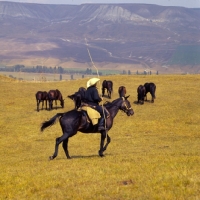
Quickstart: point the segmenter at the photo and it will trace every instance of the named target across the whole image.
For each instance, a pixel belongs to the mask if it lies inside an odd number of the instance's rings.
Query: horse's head
[[[81,105],[82,98],[82,94],[79,92],[74,93],[76,94],[68,95],[68,99],[69,98],[74,101],[75,105],[75,108],[78,109]]]
[[[129,101],[127,100],[130,95],[126,97],[122,97],[121,99],[122,99],[121,107],[120,105],[120,110],[124,111],[128,116],[130,116],[134,114],[134,112],[132,108],[131,109],[131,105]]]

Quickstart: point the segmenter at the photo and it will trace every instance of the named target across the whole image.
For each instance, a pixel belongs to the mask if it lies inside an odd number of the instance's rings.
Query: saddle
[[[82,110],[86,112],[87,113],[87,117],[90,119],[87,121],[91,121],[93,125],[99,124],[98,123],[99,118],[101,118],[101,116],[99,112],[93,108],[92,108],[88,106],[83,106],[78,108],[80,109],[78,110]]]
[[[94,108],[92,108],[94,107],[90,105],[85,103],[82,103],[80,107],[79,106],[78,111],[84,111],[86,113],[86,117],[88,122],[92,122],[93,126],[94,125],[98,124],[98,121],[101,117],[100,113]],[[107,109],[104,107],[106,113],[107,111],[107,117],[108,115],[107,119],[109,117],[109,113]]]

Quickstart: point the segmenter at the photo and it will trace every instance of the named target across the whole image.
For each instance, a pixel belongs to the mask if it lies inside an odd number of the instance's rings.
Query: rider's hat
[[[87,81],[87,88],[94,85],[99,81],[101,80],[98,78],[91,78],[91,79]]]

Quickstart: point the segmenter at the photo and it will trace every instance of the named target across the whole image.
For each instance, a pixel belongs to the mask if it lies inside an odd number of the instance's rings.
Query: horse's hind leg
[[[152,97],[151,102],[154,103],[154,95],[151,91],[151,95]]]
[[[108,146],[111,141],[111,139],[107,133],[107,142],[103,149],[104,152],[106,150]]]
[[[72,158],[69,156],[68,147],[68,138],[65,140],[64,140],[62,145],[67,158],[68,159]]]
[[[68,137],[68,136],[69,135],[65,134],[60,137],[56,138],[55,149],[55,151],[53,155],[48,158],[51,160],[53,160],[56,156],[57,158],[58,152],[58,150],[59,144],[69,138]]]

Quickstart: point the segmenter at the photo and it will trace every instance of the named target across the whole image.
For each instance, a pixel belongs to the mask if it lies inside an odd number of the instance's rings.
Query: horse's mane
[[[119,97],[118,99],[116,99],[111,102],[107,101],[103,104],[106,108],[110,108],[111,107],[119,101]]]

